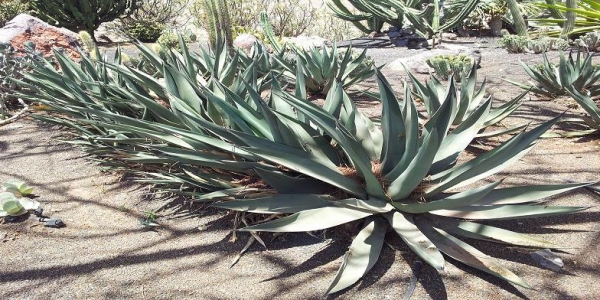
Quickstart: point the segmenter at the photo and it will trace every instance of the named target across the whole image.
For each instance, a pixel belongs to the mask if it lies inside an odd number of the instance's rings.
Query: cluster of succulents
[[[451,75],[458,83],[468,74],[474,64],[473,58],[467,55],[463,54],[459,54],[457,55],[438,55],[426,60],[427,64],[434,69],[436,75],[439,79],[444,80],[448,80]]]

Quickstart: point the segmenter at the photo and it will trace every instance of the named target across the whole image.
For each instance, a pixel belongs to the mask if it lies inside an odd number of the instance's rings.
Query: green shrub
[[[96,30],[103,22],[109,22],[132,13],[136,6],[137,1],[127,0],[97,0],[93,1],[87,0],[56,0],[52,1],[44,0],[30,0],[31,7],[34,11],[36,16],[52,25],[63,27],[73,31],[78,32],[82,30],[86,31],[93,37],[95,28]]]
[[[143,20],[138,20],[128,23],[124,28],[123,26],[123,31],[129,38],[141,41],[142,42],[156,42],[166,28],[164,24],[156,22]]]
[[[274,33],[279,37],[286,36],[290,37],[300,35],[306,31],[316,18],[317,10],[310,1],[294,0],[283,0],[279,1],[265,0],[229,0],[227,2],[229,9],[230,20],[233,27],[237,27],[246,28],[251,31],[258,30],[260,26],[259,14],[264,10],[270,18]],[[197,16],[196,22],[199,27],[208,29],[208,25],[205,21],[205,12],[202,3],[205,0],[196,0],[192,8],[193,14]]]
[[[0,27],[4,27],[7,22],[11,20],[19,14],[24,12],[28,9],[28,5],[26,1],[18,0],[0,0]]]
[[[180,49],[179,38],[178,34],[172,31],[166,31],[158,38],[157,43],[166,49],[170,49],[174,48],[176,49]],[[182,34],[185,43],[191,43],[196,41],[196,37],[191,31],[187,31]]]
[[[23,78],[23,74],[29,71],[31,67],[31,63],[35,60],[42,60],[41,56],[35,52],[35,45],[31,42],[25,42],[25,48],[30,54],[29,56],[25,55],[10,46],[0,44],[0,120],[9,117],[8,108],[16,104],[17,97],[14,95],[21,87],[11,80],[15,79],[19,80]]]

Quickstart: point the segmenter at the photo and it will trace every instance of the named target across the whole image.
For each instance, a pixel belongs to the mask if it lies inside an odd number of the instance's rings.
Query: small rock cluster
[[[413,29],[409,28],[399,28],[392,25],[389,29],[387,34],[390,40],[391,44],[397,47],[406,47],[410,49],[418,49],[425,48],[429,46],[427,39],[415,33]]]

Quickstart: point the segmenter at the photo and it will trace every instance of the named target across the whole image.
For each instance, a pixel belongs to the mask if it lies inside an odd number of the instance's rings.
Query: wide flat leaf
[[[284,213],[295,213],[308,210],[326,207],[335,206],[330,201],[335,200],[329,197],[309,194],[287,194],[285,195],[276,195],[268,197],[244,200],[218,202],[212,205],[212,206],[220,208],[238,211],[243,211],[255,213],[271,214]]]
[[[585,183],[576,183],[547,185],[540,185],[524,186],[496,189],[487,194],[484,198],[473,205],[490,205],[513,204],[518,204],[532,202],[536,202],[541,199],[549,197],[583,187],[595,184],[596,182],[587,182]]]
[[[405,214],[400,212],[394,212],[392,213],[388,213],[384,215],[387,219],[392,227],[407,245],[418,255],[430,265],[436,269],[443,270],[445,261],[442,255],[437,248],[417,227],[414,223],[413,216],[409,214]]]
[[[547,216],[567,214],[584,210],[590,207],[560,206],[524,205],[490,205],[488,206],[470,206],[452,210],[441,210],[429,211],[432,214],[449,217],[478,220],[491,220],[512,219]]]
[[[387,190],[387,193],[392,200],[400,200],[410,195],[413,191],[422,181],[427,174],[440,144],[440,135],[438,135],[437,128],[434,129],[427,137],[423,143],[417,154],[403,173],[397,178],[392,181]]]
[[[394,207],[403,212],[416,214],[428,212],[434,210],[458,208],[474,204],[494,190],[502,181],[498,181],[478,188],[468,190],[448,196],[439,200],[417,203],[393,203]]]
[[[295,177],[280,171],[268,170],[258,167],[254,169],[260,177],[271,187],[281,194],[295,194],[299,193],[308,194],[321,194],[325,193],[329,190],[331,190],[331,186],[319,180],[309,177],[303,176],[299,177]]]
[[[381,154],[381,173],[386,174],[396,166],[404,153],[406,135],[402,113],[397,99],[390,84],[385,78],[382,73],[377,70],[376,74],[381,96],[381,101],[383,106],[382,111],[381,124],[383,136],[383,142]]]
[[[494,242],[514,245],[526,247],[557,249],[563,249],[568,247],[561,247],[551,242],[508,230],[492,226],[465,221],[460,221],[452,219],[443,219],[440,225],[440,228],[450,233],[469,238]]]
[[[485,254],[464,242],[452,236],[440,229],[433,227],[425,221],[418,218],[417,225],[426,236],[445,254],[463,263],[523,287],[528,288],[532,287],[512,272],[503,266],[495,259]]]
[[[357,220],[373,215],[373,213],[355,209],[333,206],[335,207],[326,207],[302,211],[289,216],[265,223],[247,227],[239,230],[243,231],[257,231],[280,232],[305,232],[325,229]]]
[[[344,289],[350,286],[356,282],[361,278],[374,266],[378,259],[382,248],[386,232],[387,226],[386,222],[380,218],[369,218],[365,226],[354,239],[347,253],[345,254],[343,262],[328,290],[327,294],[335,293]]]

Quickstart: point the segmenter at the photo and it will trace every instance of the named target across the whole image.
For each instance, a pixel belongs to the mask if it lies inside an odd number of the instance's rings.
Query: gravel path
[[[333,277],[350,242],[339,230],[324,235],[288,234],[268,242],[268,251],[256,245],[231,269],[230,262],[247,241],[248,235],[240,232],[236,241],[231,241],[232,217],[210,209],[190,218],[159,216],[160,227],[155,231],[144,230],[138,223],[145,211],[156,209],[165,203],[161,200],[149,201],[146,188],[120,181],[117,175],[101,172],[74,147],[59,143],[65,133],[27,118],[0,128],[0,182],[12,178],[24,180],[35,188],[45,209],[54,217],[62,218],[69,225],[62,229],[45,228],[32,218],[21,223],[0,225],[0,299],[125,299],[320,299]],[[529,290],[514,286],[450,260],[442,273],[424,265],[413,299],[593,299],[600,295],[600,209],[597,195],[582,190],[559,197],[552,204],[592,206],[589,210],[574,215],[513,222],[489,222],[511,229],[533,234],[571,248],[558,255],[565,261],[565,273],[559,274],[537,267],[528,254],[533,250],[477,242],[472,243],[487,254],[501,259],[504,264],[537,289]],[[600,166],[598,138],[542,140],[530,154],[496,178],[508,177],[505,184],[599,180]],[[365,278],[346,292],[329,298],[350,299],[398,299],[408,289],[413,262],[418,258],[398,239],[391,236],[389,246],[384,247],[380,260]],[[494,50],[484,53],[482,75],[489,75],[491,87],[502,101],[515,96],[519,91],[498,79],[501,71],[523,76],[515,66],[517,59],[541,60],[540,56],[508,56]],[[545,119],[566,109],[560,103],[527,101],[509,123],[524,123],[534,118]],[[377,62],[387,62],[412,52],[404,49],[368,49]],[[396,79],[405,76],[388,70],[386,74]],[[484,149],[486,144],[474,146]]]

